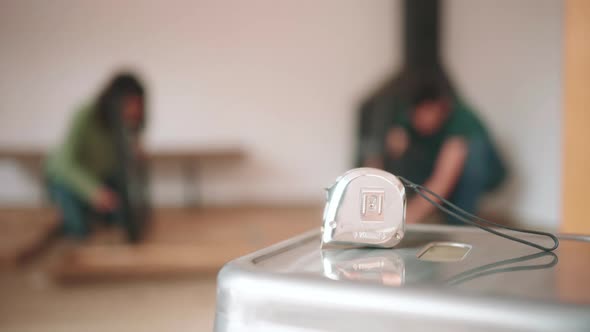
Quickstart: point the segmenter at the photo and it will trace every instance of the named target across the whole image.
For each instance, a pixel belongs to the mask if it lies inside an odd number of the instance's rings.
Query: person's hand
[[[119,202],[117,194],[107,188],[101,188],[95,192],[92,198],[92,206],[97,210],[104,213],[114,211],[118,206]]]
[[[390,156],[395,159],[400,158],[404,154],[407,149],[409,145],[409,138],[406,130],[400,127],[394,127],[387,133],[386,140],[386,149]]]
[[[370,167],[379,169],[383,169],[384,166],[383,161],[381,157],[370,157],[366,159],[363,164],[364,167]]]
[[[142,162],[147,160],[147,154],[143,146],[140,142],[136,141],[132,146],[133,152],[133,154],[136,160],[142,161]]]

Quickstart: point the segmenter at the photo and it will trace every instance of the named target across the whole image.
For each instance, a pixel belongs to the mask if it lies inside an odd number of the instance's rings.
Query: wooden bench
[[[200,199],[198,190],[200,167],[203,163],[223,163],[238,162],[245,159],[245,153],[241,148],[235,147],[227,147],[223,148],[182,148],[154,150],[147,153],[147,158],[151,164],[170,164],[181,165],[184,179],[184,200],[185,206],[196,206]],[[42,168],[42,164],[46,156],[46,150],[40,148],[24,147],[4,148],[0,147],[0,160],[10,160],[16,162],[22,166],[34,177],[42,184],[43,179]]]

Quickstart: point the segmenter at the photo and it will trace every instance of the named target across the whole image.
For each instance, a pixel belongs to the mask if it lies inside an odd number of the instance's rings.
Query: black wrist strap
[[[427,201],[442,211],[467,224],[469,224],[501,237],[533,247],[544,251],[551,252],[558,248],[559,244],[558,238],[553,234],[546,232],[522,229],[503,225],[495,223],[474,215],[464,210],[425,187],[414,183],[400,176],[398,177],[406,187],[410,188]],[[531,234],[544,236],[550,238],[555,244],[551,247],[546,247],[530,241],[503,233],[495,229],[488,227],[491,226],[521,233]],[[436,202],[435,199],[439,200],[441,203]]]
[[[554,266],[558,263],[558,258],[553,252],[538,252],[533,254],[509,259],[480,266],[461,273],[447,280],[447,285],[456,285],[478,278],[494,274],[531,270],[537,270],[550,268]],[[549,262],[541,264],[529,265],[525,265],[521,263],[534,261],[547,257],[552,258]],[[513,264],[520,263],[517,265]]]

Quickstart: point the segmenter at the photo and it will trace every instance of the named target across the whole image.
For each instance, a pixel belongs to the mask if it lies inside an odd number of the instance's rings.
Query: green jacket
[[[407,164],[412,166],[407,172],[406,176],[411,179],[417,182],[423,182],[431,175],[443,144],[448,139],[452,137],[462,137],[469,143],[475,140],[485,142],[489,145],[491,154],[489,162],[494,163],[491,174],[488,174],[490,181],[493,185],[502,181],[506,174],[506,169],[487,129],[474,111],[464,103],[459,100],[455,100],[452,107],[452,112],[447,120],[436,134],[429,136],[422,136],[415,130],[411,124],[409,111],[403,111],[397,113],[391,126],[399,126],[406,129],[411,143],[404,157],[408,160]]]
[[[49,180],[69,187],[84,199],[88,201],[101,186],[107,178],[115,174],[117,165],[116,158],[115,136],[112,130],[103,124],[93,106],[87,106],[79,110],[75,115],[65,138],[61,145],[51,153],[46,162],[46,173]]]

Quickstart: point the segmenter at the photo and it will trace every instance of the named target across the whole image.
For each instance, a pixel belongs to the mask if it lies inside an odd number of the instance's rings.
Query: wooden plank
[[[590,271],[587,267],[590,260],[590,252],[587,248],[587,243],[579,241],[562,241],[558,250],[559,262],[555,272],[556,276],[557,291],[556,292],[561,300],[572,303],[587,304],[585,295],[590,292]]]
[[[153,227],[143,243],[131,245],[120,242],[114,244],[112,234],[97,234],[84,245],[71,248],[51,271],[57,281],[73,282],[130,278],[147,278],[169,276],[212,274],[217,272],[226,262],[321,225],[321,207],[281,208],[251,208],[245,207],[236,209],[164,210],[156,211]]]
[[[174,149],[168,149],[156,150],[148,152],[148,160],[151,162],[159,162],[176,163],[185,162],[208,161],[221,162],[238,161],[245,158],[245,152],[239,148],[222,148],[214,149],[216,148],[200,149],[187,149],[189,148],[181,149],[176,148]]]
[[[114,245],[97,245],[81,247],[69,252],[53,272],[54,276],[61,282],[84,281],[127,278],[143,278],[184,275],[213,274],[217,272],[225,262],[257,249],[255,246],[239,243],[223,248],[218,245],[205,244],[201,245],[195,244],[188,245],[160,244],[145,243],[135,246],[122,244]]]
[[[222,162],[227,161],[235,161],[243,159],[246,155],[242,148],[236,147],[202,148],[185,148],[161,149],[146,152],[149,162],[183,162],[206,161]],[[43,161],[46,156],[46,150],[41,148],[27,147],[0,147],[0,159],[8,159],[17,161],[28,164],[37,164]]]
[[[28,164],[38,164],[42,162],[45,157],[45,153],[43,150],[32,148],[0,148],[0,159],[9,159],[14,160]]]
[[[590,1],[584,0],[567,0],[565,4],[564,83],[563,147],[562,202],[562,223],[561,228],[562,232],[590,234],[590,223],[588,219],[588,188],[590,188],[590,152],[589,148],[590,138],[590,95],[589,91],[590,83]]]

